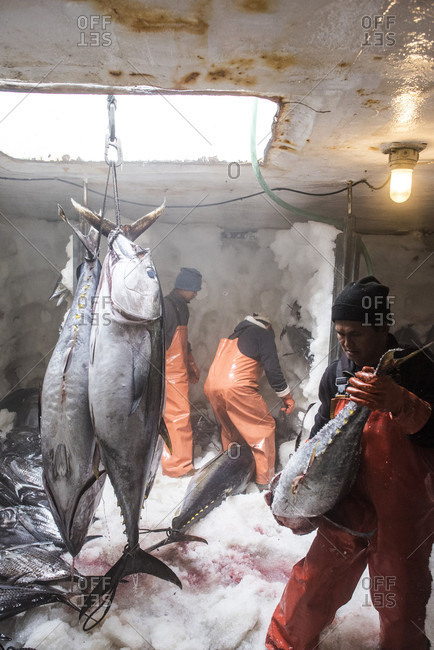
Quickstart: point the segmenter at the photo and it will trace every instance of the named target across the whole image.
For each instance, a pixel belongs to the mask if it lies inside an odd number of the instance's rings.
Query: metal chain
[[[116,222],[116,227],[120,229],[120,211],[118,189],[116,167],[122,165],[122,152],[120,140],[116,137],[115,120],[116,100],[113,95],[108,95],[107,99],[108,115],[109,124],[105,144],[105,160],[109,167],[104,197],[103,210],[103,217],[105,208],[110,173],[111,169],[113,173],[113,183],[114,199]],[[110,158],[114,151],[117,154],[115,159]]]
[[[101,212],[100,225],[99,223],[98,237],[97,242],[96,249],[99,253],[102,234],[102,226],[105,213],[106,202],[108,190],[108,186],[110,177],[111,165],[109,165],[103,199],[103,204]]]
[[[119,167],[123,163],[121,144],[119,138],[116,137],[115,122],[115,118],[116,100],[113,95],[109,95],[107,99],[109,122],[109,126],[105,142],[105,160],[107,164],[114,164]],[[116,153],[116,158],[112,160],[110,154]]]
[[[111,142],[115,140],[115,118],[116,100],[113,95],[108,95],[107,100],[108,109],[109,115],[109,139]]]

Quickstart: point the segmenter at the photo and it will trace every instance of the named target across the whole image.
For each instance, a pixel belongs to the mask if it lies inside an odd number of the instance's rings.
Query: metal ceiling
[[[431,189],[434,127],[433,62],[433,6],[432,2],[315,0],[300,2],[280,0],[153,0],[93,1],[23,0],[2,5],[0,89],[21,92],[163,93],[168,92],[250,94],[274,99],[281,106],[262,172],[269,186],[321,193],[345,188],[347,181],[366,179],[374,186],[381,186],[388,177],[387,157],[381,152],[381,143],[413,139],[429,143],[416,166],[412,196],[401,206],[390,201],[387,187],[376,192],[363,183],[353,188],[353,206],[357,230],[362,233],[397,233],[416,230],[432,232],[434,199]],[[291,221],[309,218],[280,207],[263,195],[229,203],[223,202],[262,191],[250,165],[242,165],[240,175],[232,179],[227,163],[125,163],[119,175],[121,199],[157,206],[166,195],[168,208],[162,218],[170,223],[180,219],[188,206],[195,207],[188,218],[191,223],[213,223],[230,230],[289,227]],[[87,181],[90,206],[99,209],[106,176],[106,165],[74,161],[49,163],[15,160],[2,155],[0,159],[0,177],[61,179],[44,181],[0,180],[0,210],[7,215],[29,215],[54,221],[57,201],[66,205],[70,196],[81,200],[83,180]],[[317,197],[280,191],[280,197],[301,209],[343,223],[347,208],[346,193]],[[133,219],[147,210],[145,206],[122,203],[123,216]]]

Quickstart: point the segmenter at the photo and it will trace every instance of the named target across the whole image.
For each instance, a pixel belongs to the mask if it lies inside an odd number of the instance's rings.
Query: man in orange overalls
[[[200,375],[199,370],[195,362],[188,339],[188,328],[189,312],[188,305],[201,289],[202,276],[198,269],[182,267],[175,281],[175,286],[169,295],[164,298],[164,320],[166,355],[166,403],[164,419],[169,433],[172,445],[172,455],[165,445],[162,456],[162,469],[164,476],[179,477],[190,473],[194,470],[193,459],[193,437],[190,418],[189,383],[198,383]]]
[[[270,624],[265,648],[285,650],[313,650],[318,647],[321,631],[333,621],[336,611],[349,600],[364,570],[368,565],[371,599],[380,616],[380,650],[424,650],[430,646],[424,631],[426,607],[431,591],[429,563],[434,531],[434,420],[432,410],[434,399],[434,363],[422,352],[402,364],[395,376],[375,376],[374,369],[385,350],[397,347],[396,339],[388,333],[388,325],[393,322],[388,305],[388,289],[371,275],[345,287],[332,306],[332,318],[344,355],[326,369],[319,387],[320,406],[310,436],[314,436],[330,418],[330,406],[335,414],[351,399],[370,408],[372,412],[363,430],[360,467],[355,482],[348,495],[320,520],[317,534],[306,556],[295,565]],[[278,517],[279,524],[288,525],[289,521]],[[273,496],[269,492],[265,498],[269,504]]]
[[[227,338],[221,339],[217,352],[209,371],[204,390],[222,427],[221,434],[223,447],[225,451],[231,442],[246,443],[251,447],[256,462],[256,482],[261,489],[265,489],[274,474],[275,466],[275,422],[265,402],[259,392],[258,381],[264,370],[271,387],[283,401],[288,414],[294,409],[294,403],[279,363],[272,327],[268,316],[256,313],[248,316],[236,326],[234,332]]]

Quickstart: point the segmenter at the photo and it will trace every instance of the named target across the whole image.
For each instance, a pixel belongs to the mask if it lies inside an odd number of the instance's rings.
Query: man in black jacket
[[[360,467],[355,482],[348,495],[329,512],[319,525],[317,534],[305,558],[295,565],[280,602],[275,611],[267,634],[266,647],[272,649],[312,650],[318,646],[321,631],[332,622],[337,610],[349,600],[365,568],[369,566],[371,599],[380,616],[381,650],[424,650],[430,646],[424,632],[426,607],[431,591],[429,563],[434,531],[434,419],[432,411],[434,400],[434,363],[422,352],[406,361],[394,376],[376,376],[373,371],[383,353],[398,345],[387,329],[391,320],[387,297],[389,289],[370,276],[346,286],[332,307],[332,318],[344,355],[325,370],[319,389],[321,404],[311,432],[312,437],[351,399],[370,408],[372,412],[363,430]]]

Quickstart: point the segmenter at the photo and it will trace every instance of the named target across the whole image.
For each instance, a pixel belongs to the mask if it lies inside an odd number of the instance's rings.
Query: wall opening
[[[116,134],[121,142],[124,161],[189,161],[193,162],[226,161],[246,162],[250,160],[250,134],[254,97],[227,95],[170,94],[164,95],[159,93],[151,95],[117,95],[115,112]],[[0,96],[0,133],[1,151],[14,158],[49,161],[68,160],[99,161],[104,160],[104,145],[108,124],[107,95],[77,94],[31,93],[27,94],[2,92]],[[261,158],[271,136],[271,126],[278,107],[275,102],[260,98],[258,110],[257,143],[258,154]]]

